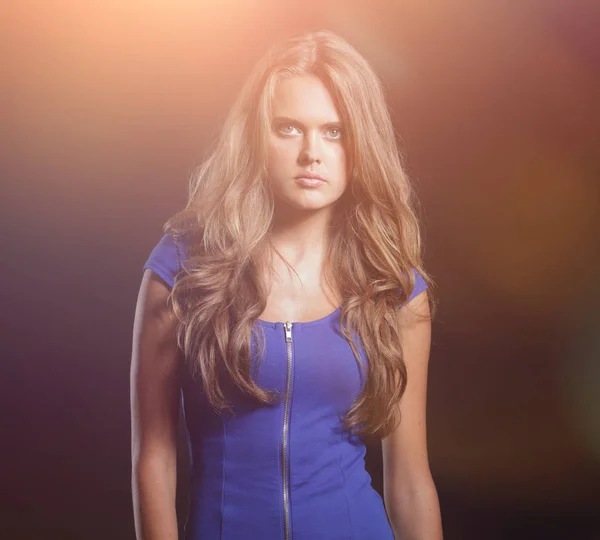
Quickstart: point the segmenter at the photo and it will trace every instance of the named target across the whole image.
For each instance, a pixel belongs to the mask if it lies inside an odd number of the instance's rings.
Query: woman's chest
[[[339,310],[318,321],[306,323],[297,323],[287,327],[281,322],[265,328],[265,349],[260,363],[253,365],[258,368],[256,379],[261,387],[278,391],[283,399],[292,400],[295,408],[304,407],[308,410],[323,409],[342,414],[346,412],[358,396],[362,388],[364,376],[348,342],[341,334],[337,320]],[[359,343],[355,338],[361,360],[364,364],[365,358]],[[254,342],[252,349],[256,361],[257,348]]]
[[[265,308],[259,318],[263,321],[277,322],[282,321],[296,321],[305,323],[318,320],[330,314],[341,305],[341,298],[339,294],[326,284],[317,271],[303,272],[300,286],[294,279],[273,281],[270,285]]]

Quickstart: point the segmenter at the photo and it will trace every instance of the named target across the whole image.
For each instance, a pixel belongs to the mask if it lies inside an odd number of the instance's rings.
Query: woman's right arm
[[[131,398],[132,459],[132,490],[136,536],[138,540],[173,540],[178,538],[176,507],[176,437],[179,406],[180,378],[180,355],[175,338],[176,318],[166,301],[171,290],[150,270],[144,270],[136,307],[134,324],[130,382]]]

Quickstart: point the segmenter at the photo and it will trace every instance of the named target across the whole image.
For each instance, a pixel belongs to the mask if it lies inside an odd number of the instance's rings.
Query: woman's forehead
[[[326,86],[316,75],[305,75],[279,79],[275,86],[271,103],[271,117],[283,117],[298,120],[307,125],[318,124],[325,124],[340,121],[340,117],[333,98]]]

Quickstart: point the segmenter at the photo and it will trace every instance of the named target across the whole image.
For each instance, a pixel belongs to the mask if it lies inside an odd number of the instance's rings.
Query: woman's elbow
[[[442,540],[442,533],[441,516],[437,491],[432,478],[425,478],[411,484],[385,488],[385,504],[389,519],[397,539],[406,540]]]

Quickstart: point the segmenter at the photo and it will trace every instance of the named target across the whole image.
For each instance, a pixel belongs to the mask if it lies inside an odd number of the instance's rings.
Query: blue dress
[[[394,540],[381,496],[371,487],[371,479],[365,468],[365,445],[359,437],[349,435],[339,422],[361,391],[361,373],[348,343],[340,332],[339,309],[325,317],[311,322],[289,323],[258,321],[265,333],[265,351],[256,380],[263,388],[277,390],[281,396],[275,405],[258,407],[241,401],[235,405],[233,414],[216,414],[205,398],[201,383],[185,370],[182,383],[182,399],[191,460],[190,506],[185,536],[186,540],[343,540]],[[152,270],[171,287],[179,270],[177,249],[171,237],[166,234],[154,249],[144,267]],[[411,299],[427,287],[421,277],[416,274],[416,284]]]

